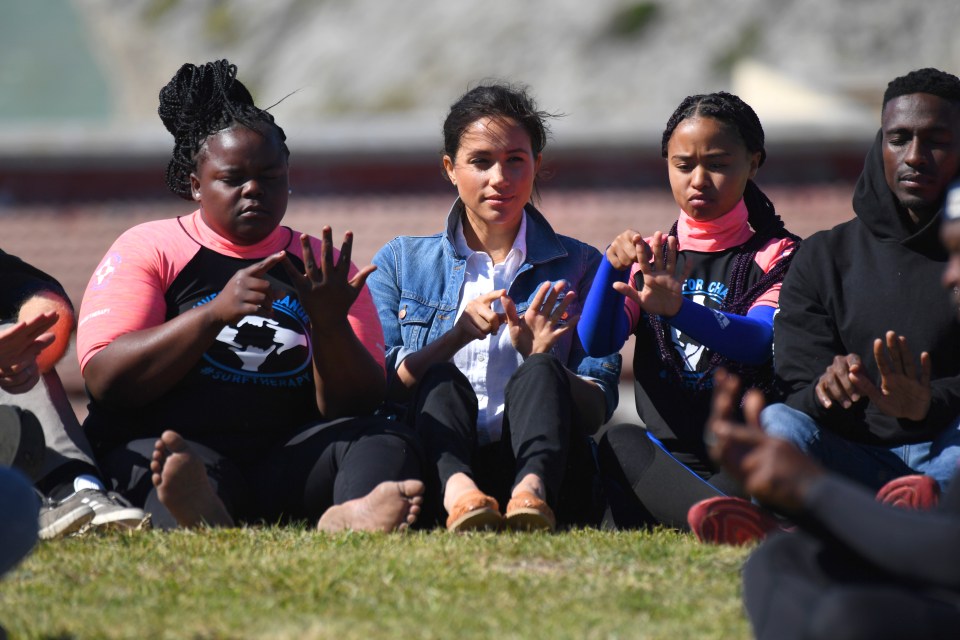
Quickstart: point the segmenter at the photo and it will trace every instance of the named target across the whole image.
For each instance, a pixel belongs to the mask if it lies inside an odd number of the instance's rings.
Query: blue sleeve
[[[684,298],[679,312],[671,318],[664,318],[669,324],[692,337],[703,345],[729,359],[751,365],[760,365],[772,358],[773,320],[775,308],[768,306],[757,306],[750,310],[746,316],[735,315],[706,307]]]
[[[393,241],[380,249],[371,261],[377,268],[367,279],[366,284],[375,304],[383,331],[388,379],[396,373],[396,369],[402,359],[401,352],[404,346],[398,316],[400,298],[399,271],[397,266],[398,258]]]
[[[587,353],[593,357],[599,357],[618,352],[625,342],[630,330],[628,317],[624,307],[625,297],[612,288],[614,281],[626,282],[630,271],[617,271],[605,257],[601,261],[583,308],[577,329],[582,344]]]

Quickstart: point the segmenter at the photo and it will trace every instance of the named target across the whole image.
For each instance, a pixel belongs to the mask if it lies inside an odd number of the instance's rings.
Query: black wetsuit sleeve
[[[826,531],[853,552],[880,569],[904,579],[960,591],[960,483],[960,475],[956,477],[937,509],[930,511],[914,511],[878,503],[872,494],[857,485],[835,475],[827,475],[816,482],[807,495],[805,516],[815,527]]]
[[[16,257],[6,253],[0,250],[0,319],[7,320],[14,319],[22,303],[36,293],[43,291],[49,291],[69,300],[63,288],[56,279]]]

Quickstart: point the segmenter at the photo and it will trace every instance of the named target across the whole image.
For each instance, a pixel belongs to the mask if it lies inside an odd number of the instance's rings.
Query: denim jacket
[[[392,378],[403,359],[450,331],[455,324],[463,284],[466,259],[458,253],[453,239],[458,220],[464,209],[458,198],[448,215],[446,232],[429,236],[399,236],[377,251],[373,261],[377,268],[368,278],[367,283],[377,307],[385,338],[387,378]],[[556,234],[537,208],[527,204],[527,256],[507,290],[507,294],[515,303],[520,316],[526,311],[539,285],[546,281],[565,280],[578,297],[567,309],[570,315],[578,315],[602,256],[595,248],[574,239]],[[607,419],[617,406],[621,359],[619,353],[596,358],[587,355],[575,331],[569,331],[553,346],[552,353],[573,372],[598,384],[605,394]]]

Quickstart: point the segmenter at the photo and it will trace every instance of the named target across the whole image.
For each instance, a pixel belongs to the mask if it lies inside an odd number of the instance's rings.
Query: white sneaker
[[[57,502],[41,496],[42,502],[38,516],[38,537],[43,540],[51,540],[67,536],[76,532],[93,520],[95,516],[93,508],[88,505],[77,502]]]
[[[132,529],[149,526],[150,522],[149,516],[141,509],[133,506],[125,499],[116,492],[103,492],[96,489],[87,488],[79,491],[61,501],[61,505],[73,504],[89,506],[93,510],[94,516],[90,523],[92,528],[106,527]]]

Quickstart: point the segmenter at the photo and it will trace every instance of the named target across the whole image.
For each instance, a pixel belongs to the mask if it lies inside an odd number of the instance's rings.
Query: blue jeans
[[[0,532],[0,575],[7,572],[29,553],[37,541],[38,531],[38,514],[40,503],[29,480],[17,470],[7,467],[0,467]]]
[[[944,491],[960,464],[960,419],[931,441],[886,447],[853,442],[820,427],[809,415],[783,404],[775,404],[765,408],[760,417],[761,426],[770,435],[787,440],[831,470],[876,490],[891,480],[904,475],[920,473],[934,478]]]

